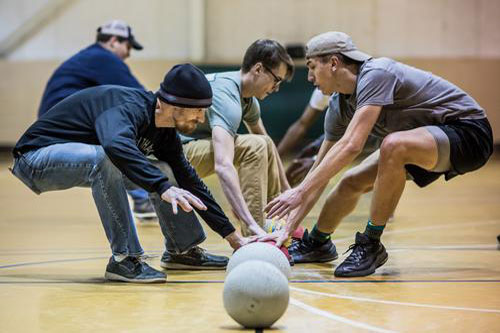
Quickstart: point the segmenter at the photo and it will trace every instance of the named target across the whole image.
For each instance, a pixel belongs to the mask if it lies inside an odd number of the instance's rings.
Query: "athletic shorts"
[[[445,179],[448,180],[458,175],[464,174],[478,169],[486,163],[493,152],[493,138],[492,129],[486,117],[482,119],[468,119],[458,120],[434,126],[439,127],[448,137],[450,145],[450,161],[451,167],[449,171],[441,172],[432,172],[411,164],[405,166],[412,179],[418,186],[423,187],[428,185],[438,179],[441,175],[445,175]]]

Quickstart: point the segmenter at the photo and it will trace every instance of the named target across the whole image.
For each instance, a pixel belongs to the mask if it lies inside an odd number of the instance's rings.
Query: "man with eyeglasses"
[[[201,178],[216,173],[220,181],[222,188],[235,216],[240,220],[243,235],[264,235],[263,225],[265,221],[263,210],[267,202],[289,187],[276,147],[268,135],[261,119],[258,99],[262,100],[272,93],[278,91],[282,81],[291,79],[294,69],[293,62],[283,46],[275,40],[261,39],[252,43],[245,53],[241,69],[237,71],[210,74],[206,75],[213,91],[213,104],[207,111],[205,122],[199,125],[192,134],[182,137],[185,155]],[[251,134],[236,134],[242,120]],[[168,264],[170,258],[163,257],[162,262]]]
[[[112,20],[98,27],[96,35],[96,42],[82,50],[61,64],[51,76],[45,88],[38,112],[38,118],[46,113],[55,105],[67,97],[83,89],[103,85],[116,85],[144,90],[144,88],[134,76],[124,61],[130,56],[131,49],[140,51],[144,48],[135,38],[129,25],[121,20]],[[156,221],[156,214],[146,191],[130,183],[128,194],[132,197],[134,205],[133,211],[135,217],[141,221]]]

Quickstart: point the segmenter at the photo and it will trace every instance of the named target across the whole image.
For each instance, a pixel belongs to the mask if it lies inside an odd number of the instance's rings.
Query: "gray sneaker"
[[[118,263],[112,255],[111,257],[105,271],[105,279],[112,281],[143,283],[162,283],[166,282],[166,277],[165,273],[156,270],[144,262],[134,257],[127,257]]]
[[[160,263],[161,268],[170,269],[195,270],[223,270],[226,268],[229,258],[224,256],[219,256],[208,253],[208,252],[200,247],[196,246],[185,253],[181,254],[170,253],[165,250]]]

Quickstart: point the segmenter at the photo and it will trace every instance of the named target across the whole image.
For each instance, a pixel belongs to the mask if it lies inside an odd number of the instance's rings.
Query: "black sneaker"
[[[150,198],[145,198],[147,199],[134,200],[133,205],[133,212],[135,217],[139,219],[155,219],[156,221],[157,216],[153,205],[149,199]]]
[[[336,268],[334,275],[338,277],[355,277],[366,276],[374,273],[376,269],[384,264],[388,260],[388,255],[384,247],[380,241],[374,241],[369,239],[365,234],[358,232],[355,239],[355,243],[350,246],[347,251],[352,250],[351,254]]]
[[[292,243],[288,249],[289,253],[292,258],[294,263],[322,263],[332,261],[338,258],[338,256],[335,245],[333,243],[330,239],[323,244],[319,244],[311,239],[310,238],[306,229],[302,238],[303,239],[293,239]]]
[[[165,251],[162,257],[160,264],[161,267],[167,269],[199,270],[224,270],[228,264],[229,258],[224,256],[219,256],[208,253],[207,251],[197,246],[195,246],[185,253],[181,254],[170,253]]]
[[[166,275],[162,272],[158,271],[151,267],[146,263],[134,257],[128,257],[117,263],[112,255],[106,268],[105,277],[107,280],[114,281],[144,283],[162,283],[166,282]]]

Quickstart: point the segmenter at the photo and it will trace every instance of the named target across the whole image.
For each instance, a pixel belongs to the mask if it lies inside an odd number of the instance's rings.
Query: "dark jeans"
[[[49,191],[62,190],[74,187],[90,187],[105,231],[114,255],[142,255],[143,250],[139,242],[134,222],[128,202],[123,174],[114,165],[107,156],[101,146],[78,143],[57,144],[27,152],[15,158],[12,173],[37,194]],[[169,251],[180,253],[202,242],[206,237],[201,225],[196,218],[185,218],[184,214],[171,215],[171,205],[164,201],[156,194],[152,194],[151,198],[157,212],[162,232],[167,241]]]

